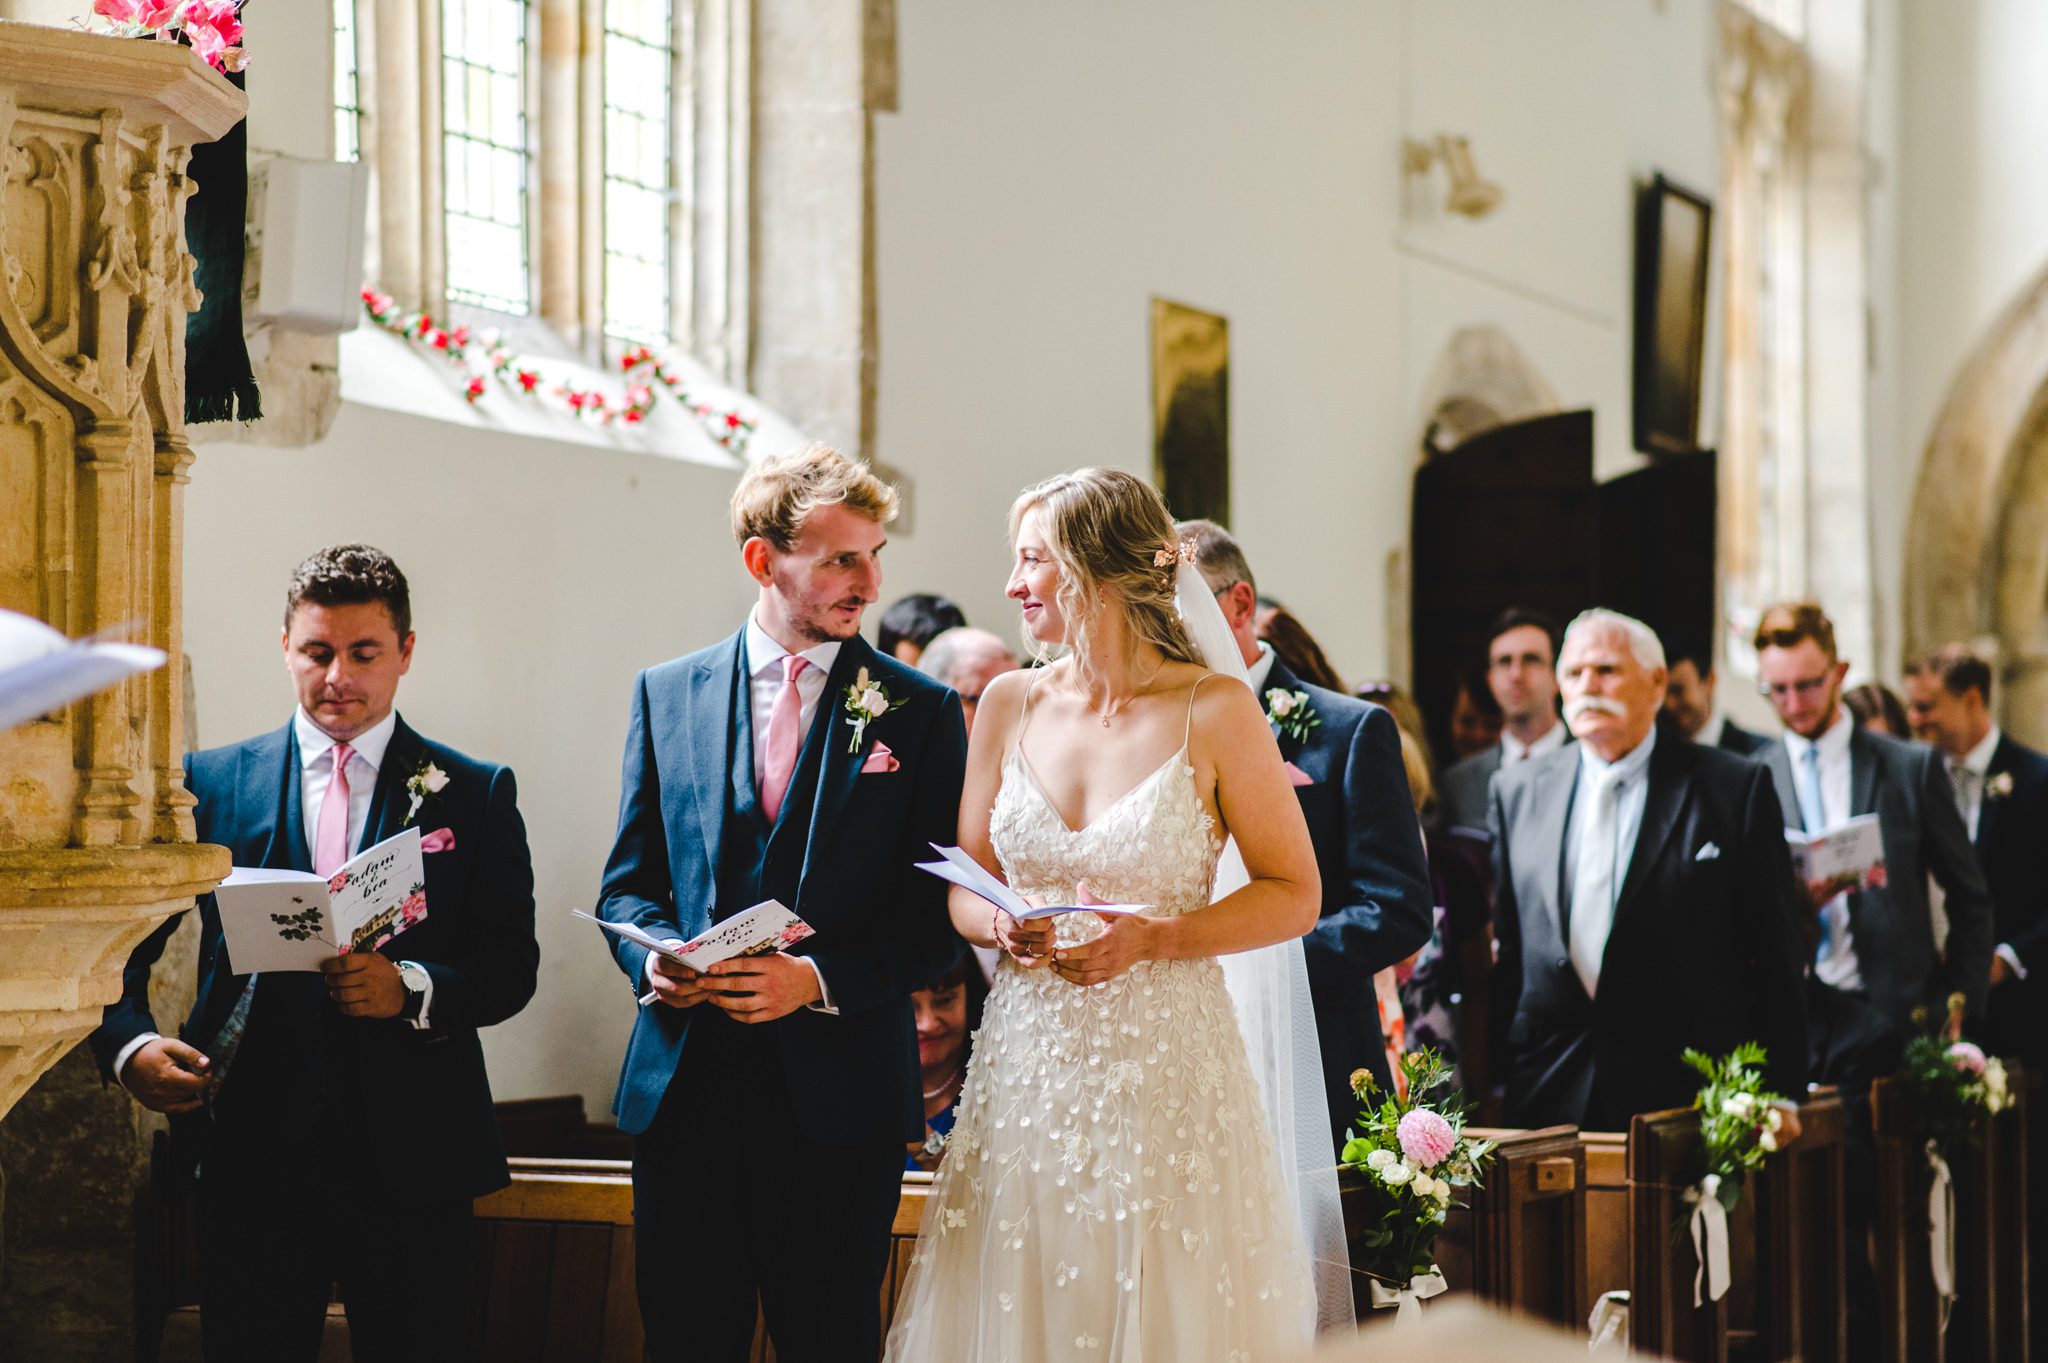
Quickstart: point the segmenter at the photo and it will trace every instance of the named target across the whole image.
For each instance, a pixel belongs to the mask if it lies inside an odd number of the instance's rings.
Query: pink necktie
[[[800,655],[785,656],[785,683],[778,695],[769,721],[762,765],[760,795],[765,814],[770,824],[776,820],[799,758],[801,743],[801,701],[797,684],[798,678],[810,665]]]
[[[314,870],[320,876],[331,876],[349,860],[348,833],[350,788],[345,769],[354,752],[347,743],[340,743],[333,748],[333,774],[322,802],[317,825],[314,853]]]

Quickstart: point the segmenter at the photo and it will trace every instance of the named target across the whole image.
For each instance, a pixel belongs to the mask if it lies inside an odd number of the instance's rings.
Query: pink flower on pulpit
[[[1450,1123],[1439,1114],[1423,1108],[1416,1108],[1403,1115],[1395,1132],[1403,1151],[1414,1165],[1424,1169],[1433,1168],[1450,1155],[1456,1143],[1456,1134]]]
[[[1985,1054],[1979,1046],[1966,1041],[1957,1041],[1948,1048],[1947,1055],[1954,1067],[1959,1071],[1973,1075],[1984,1075],[1988,1062]]]

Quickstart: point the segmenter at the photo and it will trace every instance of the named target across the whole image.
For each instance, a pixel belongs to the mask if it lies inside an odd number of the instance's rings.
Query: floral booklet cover
[[[427,915],[420,830],[416,825],[359,853],[330,877],[288,869],[236,867],[215,893],[231,966],[236,974],[317,970],[321,962],[357,949],[373,949],[423,920]]]
[[[1788,828],[1786,835],[1797,877],[1809,885],[1827,885],[1836,891],[1874,887],[1884,884],[1884,853],[1878,814],[1859,815],[1815,834]]]
[[[695,970],[701,970],[717,962],[779,951],[813,935],[815,929],[778,901],[770,899],[714,924],[710,929],[678,947],[631,924],[607,921],[576,909],[571,913]]]

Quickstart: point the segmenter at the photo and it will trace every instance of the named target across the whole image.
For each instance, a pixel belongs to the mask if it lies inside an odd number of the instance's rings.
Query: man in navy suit
[[[614,1104],[621,1129],[633,1135],[638,1290],[651,1358],[744,1360],[759,1308],[782,1361],[872,1359],[880,1347],[879,1299],[906,1147],[925,1132],[911,994],[950,968],[962,948],[946,914],[946,885],[913,865],[954,840],[967,743],[955,693],[871,647],[857,633],[863,612],[880,594],[879,559],[897,497],[864,465],[816,444],[752,466],[732,495],[733,532],[760,595],[744,627],[718,645],[644,671],[635,683],[626,739],[618,834],[602,880],[600,916],[679,943],[764,900],[778,899],[816,930],[792,951],[724,962],[699,975],[620,937],[612,949],[640,1006]]]
[[[282,645],[300,708],[282,729],[186,760],[199,840],[229,846],[236,866],[329,872],[358,851],[416,824],[423,830],[427,917],[378,949],[335,958],[315,973],[235,974],[212,896],[202,898],[197,1000],[176,1038],[160,1036],[149,1009],[148,979],[178,921],[174,916],[133,951],[121,995],[89,1040],[102,1068],[150,1108],[171,1114],[174,1146],[198,1167],[202,1334],[208,1360],[310,1360],[318,1356],[331,1284],[340,1283],[357,1360],[436,1360],[467,1356],[470,1201],[509,1182],[477,1030],[515,1015],[533,996],[538,963],[530,859],[511,772],[420,737],[392,709],[414,646],[406,579],[388,555],[362,544],[323,549],[297,568],[288,591]]]
[[[1716,702],[1717,678],[1711,647],[1702,640],[1682,641],[1668,649],[1668,677],[1663,714],[1683,739],[1703,746],[1717,747],[1744,757],[1759,757],[1771,740],[1730,721]]]
[[[1303,682],[1256,636],[1257,590],[1250,566],[1235,539],[1212,521],[1182,522],[1177,532],[1195,543],[1196,563],[1221,605],[1289,767],[1315,849],[1324,897],[1319,922],[1303,941],[1335,1138],[1356,1121],[1359,1105],[1348,1084],[1351,1071],[1365,1067],[1385,1087],[1391,1080],[1374,992],[1373,975],[1415,954],[1432,935],[1433,913],[1428,867],[1393,716],[1382,707]]]

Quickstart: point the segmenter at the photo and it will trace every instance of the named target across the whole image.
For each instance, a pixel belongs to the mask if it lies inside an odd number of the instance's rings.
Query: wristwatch
[[[406,997],[398,1017],[409,1022],[417,1021],[423,1008],[430,982],[430,978],[424,968],[415,962],[403,961],[397,963],[401,980],[406,990]]]

